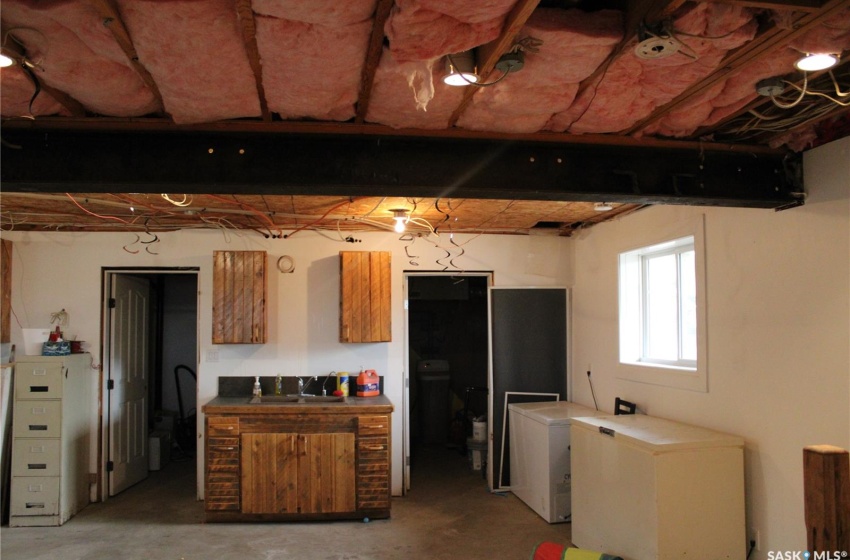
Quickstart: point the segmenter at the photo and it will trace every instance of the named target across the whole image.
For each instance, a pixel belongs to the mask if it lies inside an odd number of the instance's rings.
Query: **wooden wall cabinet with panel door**
[[[324,405],[255,405],[230,403],[225,399],[216,399],[203,408],[206,418],[205,511],[208,522],[282,521],[381,518],[389,517],[391,493],[390,415],[393,407],[385,397],[380,396]]]
[[[340,342],[391,342],[391,252],[368,252],[340,251]]]
[[[261,344],[267,342],[267,315],[266,308],[267,286],[267,253],[263,251],[213,251],[213,300],[212,343],[217,344]]]

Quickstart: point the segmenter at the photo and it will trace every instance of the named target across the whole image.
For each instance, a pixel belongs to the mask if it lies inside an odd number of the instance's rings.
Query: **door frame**
[[[404,270],[403,275],[404,342],[403,355],[404,364],[403,397],[403,458],[402,481],[402,495],[406,495],[410,490],[411,481],[410,470],[411,445],[410,438],[410,379],[409,362],[410,358],[409,349],[409,278],[414,276],[439,277],[487,277],[487,290],[494,286],[494,271],[456,271],[452,272],[434,271],[422,271]],[[485,350],[489,357],[490,351],[488,338],[488,346]],[[488,373],[488,387],[489,385],[489,371]]]
[[[153,276],[167,274],[194,274],[198,281],[196,311],[196,338],[200,333],[200,267],[101,267],[101,310],[100,359],[101,367],[98,391],[98,423],[96,488],[94,492],[94,501],[104,502],[109,500],[107,462],[109,457],[110,433],[109,435],[110,420],[108,406],[109,398],[106,380],[107,367],[104,361],[107,355],[111,339],[109,297],[113,275],[134,275]],[[195,371],[198,371],[200,344],[196,344]],[[198,390],[196,385],[196,400]]]

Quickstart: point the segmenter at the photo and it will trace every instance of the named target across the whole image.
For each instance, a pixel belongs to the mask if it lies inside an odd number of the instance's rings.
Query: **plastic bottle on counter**
[[[255,381],[253,387],[253,396],[256,397],[261,397],[262,393],[262,391],[260,383],[260,378],[259,376],[255,376]]]
[[[349,397],[349,372],[336,372],[337,382],[337,390],[342,391],[342,396]]]
[[[356,393],[358,397],[369,397],[378,396],[380,393],[380,380],[375,370],[361,370],[361,371],[357,378],[357,389]]]

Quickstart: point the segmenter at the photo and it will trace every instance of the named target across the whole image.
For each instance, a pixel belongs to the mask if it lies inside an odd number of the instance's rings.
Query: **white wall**
[[[805,182],[809,197],[805,206],[781,212],[751,209],[656,207],[590,229],[575,242],[576,280],[573,295],[573,397],[584,405],[594,405],[585,372],[590,364],[599,408],[612,412],[616,395],[634,402],[646,413],[742,435],[747,440],[745,451],[748,533],[759,530],[761,549],[750,558],[766,558],[768,551],[806,550],[803,497],[802,448],[807,445],[827,443],[850,449],[850,137],[804,154]],[[705,214],[708,323],[708,393],[696,392],[633,382],[619,378],[617,304],[617,254],[634,238],[680,220],[691,220],[699,214]]]
[[[134,233],[51,233],[3,232],[3,237],[14,241],[12,307],[23,328],[49,326],[50,313],[65,308],[71,316],[66,332],[90,343],[89,349],[99,364],[101,357],[101,267],[199,267],[199,330],[198,409],[216,395],[218,376],[324,375],[333,370],[358,371],[361,366],[373,369],[385,377],[385,392],[396,406],[393,418],[393,495],[402,493],[402,411],[404,360],[404,316],[402,296],[403,270],[441,271],[446,263],[445,252],[419,238],[408,250],[418,257],[419,266],[412,266],[396,233],[354,234],[363,241],[355,244],[335,242],[305,230],[286,240],[267,240],[254,233],[241,236],[210,230],[158,233],[161,242],[149,247],[159,255],[130,254],[122,248],[136,239]],[[266,250],[269,254],[269,342],[264,345],[211,345],[212,251],[219,250]],[[572,282],[572,241],[564,238],[517,236],[473,236],[457,234],[454,239],[466,252],[453,260],[455,265],[469,271],[494,271],[494,284],[501,286],[565,286]],[[384,250],[392,252],[392,343],[344,344],[338,343],[339,250]],[[276,263],[282,254],[293,257],[296,270],[290,274],[278,273]],[[21,331],[13,319],[12,342],[21,345]],[[208,350],[218,349],[218,362],[207,362]],[[198,464],[199,493],[202,497],[202,460]],[[199,423],[202,429],[204,419],[199,409]],[[447,235],[442,240],[450,247]]]

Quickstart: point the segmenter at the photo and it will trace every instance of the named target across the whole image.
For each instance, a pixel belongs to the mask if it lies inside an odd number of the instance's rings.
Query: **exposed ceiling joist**
[[[541,0],[519,0],[514,6],[506,18],[502,32],[497,39],[479,47],[478,58],[480,63],[479,72],[486,82],[500,57],[512,47],[518,34]],[[462,100],[449,119],[449,126],[455,126],[462,113],[472,100],[472,98],[480,88],[476,87],[466,87]]]
[[[103,21],[104,26],[111,32],[117,43],[125,53],[132,67],[157,99],[162,107],[162,97],[158,87],[151,74],[140,61],[134,45],[127,29],[113,0],[94,0],[93,5],[97,10]]]
[[[360,88],[356,111],[355,122],[359,124],[364,122],[368,110],[374,78],[383,52],[384,28],[395,0],[379,0],[376,8],[365,61],[361,74]]]
[[[237,0],[236,8],[242,36],[246,49],[248,61],[255,80],[263,122],[271,122],[272,116],[269,110],[262,79],[262,66],[256,36],[256,26],[254,18],[254,14],[250,0]]]
[[[593,145],[572,145],[475,140],[392,137],[220,134],[128,134],[40,132],[17,131],[10,140],[22,148],[2,147],[2,181],[6,192],[152,192],[339,195],[350,196],[397,196],[570,201],[605,201],[640,204],[680,204],[774,208],[802,203],[799,163],[777,154],[759,155],[713,151],[684,153],[680,151]]]

